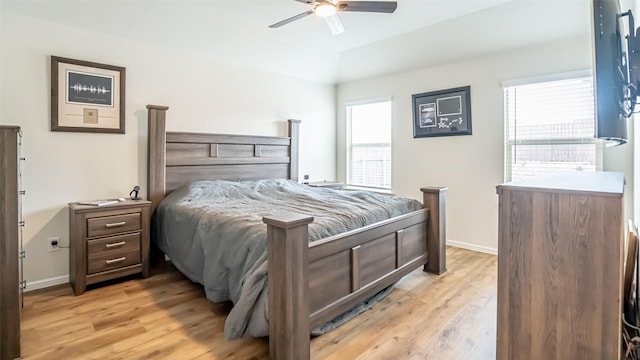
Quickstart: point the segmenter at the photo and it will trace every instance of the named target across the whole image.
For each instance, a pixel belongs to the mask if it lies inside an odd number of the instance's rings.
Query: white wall
[[[345,115],[343,108],[345,102],[364,99],[389,96],[393,97],[393,143],[392,153],[393,170],[392,187],[395,194],[421,199],[420,186],[447,186],[447,239],[468,244],[474,248],[487,251],[497,251],[498,198],[494,187],[503,182],[503,146],[504,130],[502,81],[591,68],[591,46],[589,37],[579,37],[493,55],[488,57],[397,74],[343,83],[338,86],[338,163],[337,173],[339,179],[345,179]],[[457,87],[471,85],[472,136],[461,136],[413,139],[411,94]],[[604,166],[608,170],[624,170],[630,177],[631,145],[626,145],[605,154],[605,162],[615,162]],[[627,179],[627,189],[633,186]]]
[[[134,185],[139,184],[146,195],[146,104],[169,105],[167,130],[189,130],[193,131],[286,136],[286,119],[302,119],[301,136],[300,174],[311,174],[312,178],[335,179],[335,86],[326,84],[314,83],[234,66],[220,61],[160,47],[85,31],[13,12],[0,4],[1,18],[0,124],[14,124],[22,127],[24,134],[24,152],[27,158],[24,168],[24,186],[27,192],[23,209],[26,222],[24,241],[27,254],[24,275],[32,287],[48,279],[63,280],[68,273],[68,249],[48,253],[48,237],[62,236],[62,244],[68,244],[68,216],[67,203],[82,200],[126,196]],[[126,67],[126,135],[110,134],[50,132],[50,55],[60,56]],[[69,7],[69,16],[73,18],[73,9]],[[214,41],[202,46],[216,46]]]
[[[634,142],[633,143],[633,152],[631,156],[631,167],[633,175],[632,183],[634,189],[640,185],[640,166],[636,166],[636,159],[640,159],[640,145]],[[636,225],[640,224],[640,192],[634,191],[633,196],[632,208],[633,214],[633,219]],[[636,17],[640,12],[640,2],[633,0],[621,0],[620,3],[621,7],[621,11],[626,11],[627,9],[631,9]],[[633,126],[636,121],[640,121],[640,115],[634,114],[630,122],[631,126],[628,133],[632,133],[634,138],[638,138],[640,135],[640,126]],[[627,178],[627,185],[630,181]]]
[[[619,171],[625,173],[625,206],[624,210],[626,219],[635,219],[635,184],[634,156],[635,138],[635,123],[640,118],[637,116],[632,116],[628,121],[628,143],[624,145],[605,149],[603,159],[604,165],[603,170],[608,171]],[[620,3],[621,12],[631,9],[637,17],[638,12],[634,5],[635,0],[622,0]]]

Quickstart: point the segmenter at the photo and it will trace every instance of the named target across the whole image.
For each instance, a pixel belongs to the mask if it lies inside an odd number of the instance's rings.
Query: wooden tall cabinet
[[[20,128],[15,126],[0,126],[0,360],[20,358],[20,319],[22,287],[21,259],[22,255],[21,228],[24,224],[21,217],[21,202],[20,195],[24,193],[21,189],[20,162],[20,151],[21,135]]]
[[[611,172],[579,172],[550,175],[498,185],[499,212],[497,358],[502,360],[533,359],[620,359],[621,331],[624,221],[623,208],[623,174]]]

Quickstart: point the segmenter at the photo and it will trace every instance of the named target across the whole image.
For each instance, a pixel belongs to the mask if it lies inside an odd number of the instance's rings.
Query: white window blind
[[[592,171],[601,170],[602,156],[602,142],[594,138],[594,99],[592,79],[589,75],[575,78],[505,87],[505,180],[509,181],[556,171]]]
[[[391,100],[371,102],[347,105],[347,185],[368,188],[391,190]]]

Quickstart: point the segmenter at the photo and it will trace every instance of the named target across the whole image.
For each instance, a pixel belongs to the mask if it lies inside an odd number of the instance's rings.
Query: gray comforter
[[[316,219],[309,227],[309,240],[313,241],[416,210],[422,207],[419,201],[361,191],[339,191],[323,188],[314,188],[287,180],[262,180],[242,182],[216,181],[201,181],[192,183],[173,192],[164,199],[157,209],[154,219],[154,241],[170,258],[177,268],[193,281],[203,285],[208,299],[214,302],[231,300],[234,304],[225,324],[225,334],[227,338],[266,336],[268,332],[266,226],[261,218],[279,212],[293,212],[312,216]]]

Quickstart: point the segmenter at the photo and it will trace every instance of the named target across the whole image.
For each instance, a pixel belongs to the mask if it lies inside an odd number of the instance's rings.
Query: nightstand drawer
[[[119,268],[140,263],[140,249],[130,251],[114,253],[115,254],[109,254],[88,259],[88,274],[90,274]]]
[[[88,258],[92,258],[102,256],[110,256],[114,254],[140,249],[140,241],[141,235],[138,231],[138,233],[129,234],[116,236],[94,240],[88,240]]]
[[[91,237],[114,234],[125,232],[138,230],[141,229],[141,224],[140,213],[132,213],[128,214],[110,216],[91,218],[87,218],[87,237]]]

